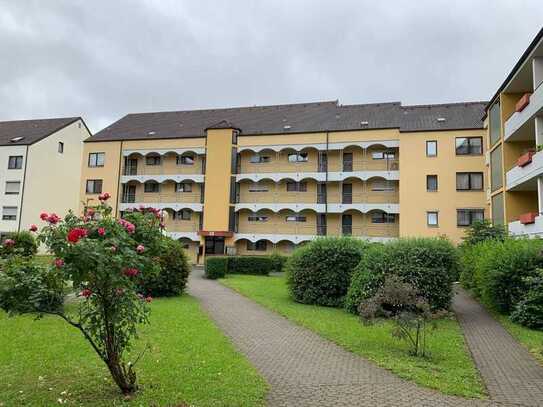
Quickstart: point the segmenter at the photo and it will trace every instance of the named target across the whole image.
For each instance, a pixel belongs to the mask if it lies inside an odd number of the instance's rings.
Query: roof
[[[503,82],[490,100],[487,104],[485,111],[489,109],[496,99],[511,80],[527,58],[538,44],[543,37],[543,28],[540,30],[516,63],[506,78]]]
[[[278,134],[397,128],[401,131],[421,131],[483,128],[482,116],[487,102],[456,103],[435,105],[402,106],[400,102],[348,105],[340,105],[336,100],[310,103],[182,111],[129,114],[87,139],[88,142],[99,141],[159,139],[205,137],[206,129],[228,126],[239,129],[243,135]],[[446,120],[437,121],[441,117]]]
[[[4,121],[0,122],[0,146],[13,145],[30,145],[43,139],[72,123],[80,119],[80,117],[70,117],[66,118],[60,118],[10,121]]]

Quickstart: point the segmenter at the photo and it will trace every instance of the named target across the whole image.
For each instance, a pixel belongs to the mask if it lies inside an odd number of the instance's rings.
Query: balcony
[[[197,192],[188,193],[184,192],[150,193],[146,193],[139,191],[135,193],[124,193],[121,199],[120,208],[118,208],[122,211],[129,209],[139,208],[141,206],[150,207],[154,207],[158,209],[171,209],[177,211],[184,209],[190,209],[196,212],[201,212],[203,209],[203,205],[201,202],[201,193]]]
[[[525,216],[520,217],[522,218],[517,221],[509,223],[508,228],[510,234],[514,236],[537,237],[543,237],[543,216],[536,214],[525,214]]]
[[[511,169],[506,174],[506,186],[507,190],[516,189],[529,182],[534,183],[538,176],[543,175],[543,151],[535,153],[527,153],[521,156],[517,162],[517,165]],[[530,189],[535,189],[531,187]]]
[[[181,221],[177,221],[173,220],[166,223],[165,234],[170,237],[177,240],[181,238],[187,238],[193,241],[200,241],[200,237],[198,234],[199,229],[197,224]]]
[[[145,159],[133,158],[126,158],[125,163],[122,169],[121,183],[126,183],[130,181],[137,181],[141,183],[151,180],[161,183],[167,180],[171,180],[175,182],[181,182],[187,180],[199,183],[204,183],[203,164],[203,160],[195,157],[191,164],[179,164],[177,160],[179,156],[165,156],[160,158],[159,164],[153,165],[147,165]]]
[[[505,141],[510,141],[531,140],[535,139],[535,133],[534,118],[538,115],[543,115],[543,86],[539,85],[529,98],[529,103],[520,111],[515,112],[504,124],[504,137]]]

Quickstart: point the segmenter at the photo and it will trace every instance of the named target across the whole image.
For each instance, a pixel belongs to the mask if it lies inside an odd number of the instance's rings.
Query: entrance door
[[[208,255],[223,255],[224,253],[225,246],[224,237],[207,236],[205,239],[205,254]]]

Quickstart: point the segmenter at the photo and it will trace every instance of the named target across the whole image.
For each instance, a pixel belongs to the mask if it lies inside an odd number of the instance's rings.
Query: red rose
[[[124,275],[128,277],[134,277],[138,275],[139,274],[139,270],[135,268],[128,268],[123,271]]]
[[[103,202],[108,200],[111,196],[108,192],[104,192],[99,195],[98,199]]]
[[[29,228],[30,231],[32,232],[36,232],[38,229],[36,225],[34,224],[32,224]]]
[[[145,247],[144,246],[140,244],[140,245],[137,246],[136,251],[141,254],[142,253],[145,251]]]
[[[104,236],[106,232],[105,228],[101,227],[99,229],[98,227],[98,231],[97,229],[99,235],[102,236]]]
[[[58,259],[55,259],[54,263],[57,268],[60,268],[64,266],[64,260],[60,258],[56,258]]]
[[[72,243],[76,243],[82,238],[87,236],[87,232],[86,229],[77,227],[79,228],[74,228],[70,230],[67,236],[67,240]]]
[[[54,213],[51,213],[47,219],[47,221],[51,224],[55,224],[59,222],[60,221],[60,217]]]
[[[89,289],[84,289],[80,292],[80,296],[82,296],[86,298],[88,298],[92,295],[92,291]]]
[[[40,215],[40,219],[44,221],[47,220],[48,216],[49,217],[48,213],[44,212],[43,211]]]

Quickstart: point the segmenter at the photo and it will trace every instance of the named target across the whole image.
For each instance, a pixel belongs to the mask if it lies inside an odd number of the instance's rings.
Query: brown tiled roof
[[[132,140],[178,138],[204,137],[206,129],[227,122],[241,130],[241,135],[279,134],[370,129],[398,128],[402,131],[418,131],[483,128],[483,124],[481,120],[486,102],[478,102],[417,106],[402,106],[400,102],[353,105],[339,105],[336,100],[312,103],[200,110],[129,114],[92,136],[88,141]],[[438,121],[438,117],[444,117],[445,121]]]
[[[78,117],[71,117],[67,118],[40,119],[32,120],[28,120],[6,121],[0,122],[0,146],[11,145],[30,145],[52,134],[75,121],[81,119]]]

